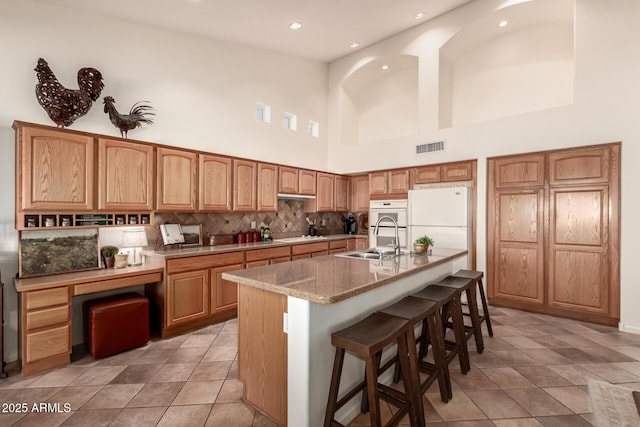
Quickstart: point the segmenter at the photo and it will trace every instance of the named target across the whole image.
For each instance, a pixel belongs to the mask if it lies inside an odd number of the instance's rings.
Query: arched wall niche
[[[439,128],[446,128],[481,122],[546,109],[573,104],[574,88],[574,0],[552,0],[518,1],[507,1],[493,13],[465,27],[441,47],[439,54]],[[498,23],[503,20],[509,23],[501,28]]]
[[[344,145],[363,144],[370,144],[392,139],[418,135],[418,97],[419,93],[418,80],[418,57],[411,55],[395,55],[372,60],[354,70],[342,83],[340,96],[341,140]]]

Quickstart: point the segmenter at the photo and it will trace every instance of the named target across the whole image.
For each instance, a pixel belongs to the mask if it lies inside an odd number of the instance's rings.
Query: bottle
[[[264,239],[264,231],[265,227],[263,226],[261,226],[260,229],[260,240],[263,241]]]
[[[264,240],[270,240],[270,230],[268,226],[265,226],[264,229]]]

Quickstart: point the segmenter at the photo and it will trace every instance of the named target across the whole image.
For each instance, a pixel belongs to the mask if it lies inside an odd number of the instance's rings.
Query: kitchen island
[[[453,261],[467,254],[467,250],[447,249],[434,249],[431,255],[405,255],[379,260],[351,259],[348,254],[332,255],[224,273],[224,279],[238,283],[238,320],[239,328],[238,373],[244,384],[244,399],[281,426],[313,427],[322,425],[330,381],[334,350],[331,344],[331,333],[362,319],[378,309],[394,302],[451,273]],[[347,354],[343,370],[341,391],[351,387],[362,379],[363,363]],[[336,418],[347,423],[359,413],[359,402],[354,399],[339,411]]]

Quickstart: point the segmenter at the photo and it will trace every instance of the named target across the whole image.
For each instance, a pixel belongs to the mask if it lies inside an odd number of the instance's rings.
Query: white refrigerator
[[[465,249],[469,251],[468,255],[455,261],[453,266],[454,270],[471,268],[472,250],[472,188],[465,186],[456,186],[452,187],[439,187],[410,190],[408,196],[408,211],[409,247],[419,237],[425,235],[430,237],[435,241],[433,247],[461,249]]]

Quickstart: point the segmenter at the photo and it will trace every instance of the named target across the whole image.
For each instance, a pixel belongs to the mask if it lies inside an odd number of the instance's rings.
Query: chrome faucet
[[[381,216],[376,223],[374,230],[374,236],[378,236],[379,229],[379,225],[382,221],[387,220],[391,221],[394,225],[395,231],[394,246],[393,244],[394,253],[397,257],[401,254],[400,247],[399,236],[399,232],[398,225],[396,220],[389,216]]]

